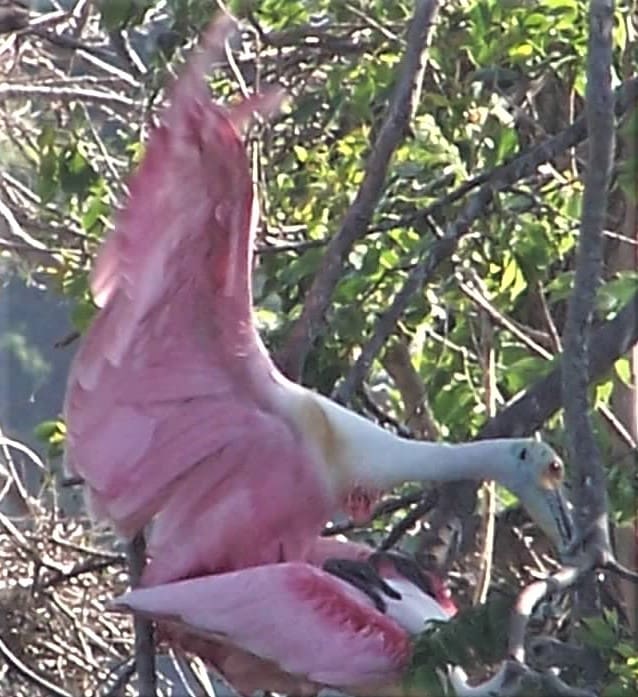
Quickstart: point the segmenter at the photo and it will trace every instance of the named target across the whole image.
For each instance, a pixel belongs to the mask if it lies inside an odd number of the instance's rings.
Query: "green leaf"
[[[608,405],[612,392],[613,392],[614,384],[612,380],[609,380],[605,382],[596,386],[595,391],[596,395],[595,400],[596,407],[603,405]]]
[[[293,151],[299,162],[304,163],[308,158],[308,150],[300,145],[297,144],[293,146]]]
[[[504,268],[499,289],[501,292],[508,289],[515,282],[518,271],[518,266],[514,258],[510,257],[506,264]]]
[[[627,357],[621,357],[616,361],[614,365],[615,371],[620,380],[628,387],[633,387],[632,373],[632,369],[630,361]]]
[[[513,58],[528,58],[533,55],[534,51],[533,45],[529,43],[523,43],[509,50],[509,55]]]
[[[71,319],[73,324],[78,331],[82,333],[88,328],[97,310],[96,306],[89,300],[85,299],[77,303],[73,309],[71,315]]]
[[[58,159],[56,151],[48,147],[43,153],[39,164],[37,184],[37,192],[44,204],[51,202],[54,198],[58,190],[59,182],[59,172]]]
[[[59,432],[60,428],[60,422],[57,420],[49,420],[39,423],[34,429],[34,434],[39,440],[47,441],[55,434]]]
[[[528,356],[510,364],[506,373],[505,377],[508,389],[513,395],[549,371],[552,366],[550,362],[535,356]]]

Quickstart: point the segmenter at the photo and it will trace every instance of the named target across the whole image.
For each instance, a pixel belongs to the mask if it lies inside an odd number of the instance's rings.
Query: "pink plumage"
[[[445,620],[455,611],[440,582],[434,599],[402,577],[388,561],[381,569],[382,578],[395,582],[404,594],[402,600],[388,601],[387,615],[379,611],[366,594],[317,567],[330,557],[360,561],[368,560],[372,550],[365,545],[322,538],[314,546],[308,563],[295,562],[261,566],[131,591],[115,601],[115,608],[126,609],[160,620],[160,633],[173,644],[198,654],[243,695],[264,689],[298,695],[314,694],[324,685],[345,688],[375,686],[375,690],[399,680],[409,663],[411,652],[410,635],[421,629],[429,618]]]
[[[143,579],[149,583],[302,556],[306,541],[313,540],[337,503],[318,475],[317,453],[311,452],[298,429],[277,414],[276,401],[284,379],[274,367],[253,326],[250,275],[256,211],[247,156],[238,129],[254,111],[270,112],[281,99],[276,91],[253,97],[228,110],[212,102],[204,82],[204,71],[212,56],[219,53],[229,26],[224,20],[215,22],[203,40],[204,50],[196,54],[170,92],[170,104],[150,136],[142,162],[130,183],[130,197],[98,255],[90,283],[100,309],[76,356],[69,379],[65,408],[68,429],[66,463],[68,471],[85,479],[89,505],[96,516],[110,519],[119,533],[128,538],[156,517],[148,543],[151,561]],[[281,492],[294,492],[285,511],[279,503]]]

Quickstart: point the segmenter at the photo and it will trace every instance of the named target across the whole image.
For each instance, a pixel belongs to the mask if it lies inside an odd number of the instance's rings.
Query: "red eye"
[[[552,460],[554,461],[550,462],[547,469],[548,473],[554,477],[562,476],[563,471],[563,467],[561,462],[557,460]]]

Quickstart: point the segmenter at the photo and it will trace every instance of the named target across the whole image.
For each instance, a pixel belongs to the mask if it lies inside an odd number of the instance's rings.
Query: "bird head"
[[[573,525],[563,485],[565,474],[563,462],[551,447],[540,441],[526,440],[524,441],[513,441],[510,447],[511,465],[507,470],[507,474],[499,481],[515,494],[532,518],[548,536],[560,551],[567,550],[573,535]]]

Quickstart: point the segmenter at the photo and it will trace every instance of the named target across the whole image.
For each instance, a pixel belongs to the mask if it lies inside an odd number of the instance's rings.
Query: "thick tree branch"
[[[603,230],[607,208],[607,201],[614,146],[613,93],[611,87],[612,38],[614,0],[592,0],[590,4],[586,105],[589,140],[588,158],[574,286],[569,300],[563,340],[564,345],[562,379],[563,394],[570,396],[563,402],[577,524],[582,536],[595,526],[597,535],[596,543],[604,550],[610,549],[607,515],[606,475],[589,416],[588,383],[591,370],[589,356],[590,330],[602,265]],[[591,575],[585,591],[580,597],[582,612],[591,613],[596,610],[595,585]]]
[[[283,371],[295,380],[299,378],[307,355],[323,323],[334,290],[341,276],[344,260],[356,240],[364,235],[382,192],[388,168],[394,152],[405,137],[419,89],[423,70],[423,55],[438,6],[436,0],[417,0],[414,14],[407,33],[407,44],[400,71],[398,83],[376,141],[368,159],[364,177],[360,189],[345,216],[340,229],[330,242],[306,299],[301,315],[293,327],[283,350],[278,357],[278,362]]]

